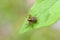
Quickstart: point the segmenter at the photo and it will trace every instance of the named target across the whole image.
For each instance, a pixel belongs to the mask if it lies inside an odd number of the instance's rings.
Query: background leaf
[[[30,25],[30,26],[27,26],[28,25],[28,22],[27,19],[25,21],[22,28],[21,28],[20,33],[24,33],[25,32],[33,29],[36,29],[41,27],[46,27],[51,25],[60,19],[60,11],[59,10],[60,10],[60,0],[36,0],[34,5],[32,6],[32,8],[30,9],[29,14],[31,14],[33,16],[37,17],[37,23],[36,24],[32,24],[33,26]],[[27,18],[28,18],[28,17]],[[33,28],[32,28],[33,27]]]

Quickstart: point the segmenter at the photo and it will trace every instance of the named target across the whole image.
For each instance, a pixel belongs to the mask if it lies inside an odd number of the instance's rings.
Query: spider
[[[29,14],[28,23],[30,26],[32,23],[36,23],[37,21],[37,19],[34,15],[33,17],[30,15]]]

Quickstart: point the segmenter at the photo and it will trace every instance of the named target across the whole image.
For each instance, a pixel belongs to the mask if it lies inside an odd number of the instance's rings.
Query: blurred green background
[[[16,39],[17,40],[16,37],[18,34],[17,34],[19,31],[20,27],[21,27],[27,13],[26,14],[27,11],[26,6],[26,2],[25,1],[27,0],[0,0],[0,40],[15,40]]]

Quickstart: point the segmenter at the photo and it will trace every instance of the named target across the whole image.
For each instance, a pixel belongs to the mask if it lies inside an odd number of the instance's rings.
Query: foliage
[[[27,17],[24,23],[22,29],[21,27],[20,33],[23,33],[30,30],[35,29],[42,27],[46,27],[52,25],[53,24],[60,19],[60,0],[35,0],[35,2],[31,9],[30,8],[29,13],[31,16],[35,16],[37,19],[37,23],[33,24],[32,24],[28,26],[28,20],[27,22],[28,16]]]

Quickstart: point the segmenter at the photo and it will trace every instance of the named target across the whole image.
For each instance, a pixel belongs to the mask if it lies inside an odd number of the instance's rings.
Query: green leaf
[[[50,26],[56,22],[60,19],[60,0],[36,0],[34,5],[32,7],[29,12],[31,16],[35,16],[37,19],[37,23],[33,24],[32,24],[29,26],[27,26],[28,24],[27,18],[29,17],[27,17],[24,23],[22,29],[21,27],[20,33],[23,33],[29,31],[33,29],[37,29],[37,28]]]

